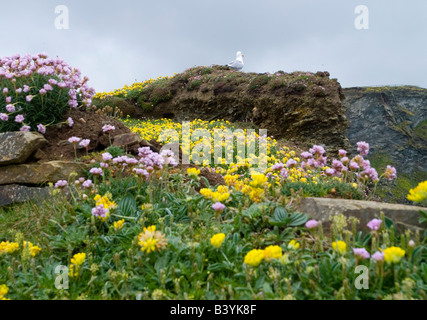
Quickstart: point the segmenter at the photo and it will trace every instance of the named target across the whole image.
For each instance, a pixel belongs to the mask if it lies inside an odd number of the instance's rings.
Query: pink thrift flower
[[[20,123],[22,123],[25,119],[23,115],[20,114],[15,117],[15,122]]]
[[[301,152],[301,157],[305,159],[309,159],[313,157],[313,155],[311,153],[307,152],[303,152],[302,154]]]
[[[83,187],[88,189],[92,187],[93,185],[92,181],[88,179],[89,180],[84,181],[82,184]]]
[[[378,231],[380,228],[382,224],[382,220],[376,219],[374,219],[370,221],[367,225],[367,227],[374,231]]]
[[[217,212],[222,212],[226,207],[225,205],[220,202],[218,202],[213,205],[212,206],[213,209]]]
[[[29,102],[31,102],[33,98],[33,96],[31,95],[27,95],[26,97],[26,101]]]
[[[37,127],[38,131],[43,134],[47,133],[46,132],[46,130],[45,126],[44,126],[41,124],[40,123]]]
[[[55,185],[56,188],[65,188],[68,184],[68,182],[64,180],[59,180]]]
[[[96,175],[101,175],[102,177],[103,173],[103,170],[100,168],[92,168],[90,171],[91,174],[95,176]]]
[[[340,151],[339,149],[339,154],[340,158],[346,157],[347,155],[347,151],[342,149]]]
[[[370,256],[369,252],[364,248],[353,248],[353,252],[357,259],[364,260],[369,258]]]
[[[72,119],[70,116],[67,120],[69,127],[73,127],[74,123],[73,119]]]
[[[12,102],[12,97],[6,97],[6,103],[8,103],[8,104]]]
[[[334,176],[336,174],[336,170],[334,169],[330,169],[330,168],[325,171],[325,172],[327,176]]]
[[[7,94],[9,92],[8,88],[4,88],[3,90],[3,94]]]
[[[305,224],[307,225],[305,225],[307,229],[312,229],[317,228],[318,224],[319,223],[315,220],[310,220]]]
[[[104,133],[111,132],[109,131],[114,131],[115,129],[115,127],[111,125],[104,125],[102,129]]]
[[[79,144],[81,147],[86,148],[90,145],[90,141],[89,139],[86,139],[82,140]]]
[[[113,159],[113,157],[110,153],[106,152],[107,153],[103,153],[102,156],[104,162],[107,162]]]
[[[288,168],[292,168],[296,166],[297,164],[297,162],[295,160],[291,159],[286,163],[286,167]]]
[[[15,107],[11,104],[7,104],[9,105],[6,105],[6,110],[10,113],[14,113],[16,111]]]
[[[362,142],[358,142],[357,145],[358,146],[357,151],[363,156],[367,156],[369,153],[369,148],[370,150],[369,144],[363,141]]]
[[[325,150],[322,146],[314,145],[312,149],[309,150],[311,154],[313,154],[323,156],[323,155],[326,151]]]
[[[73,144],[76,144],[80,142],[81,140],[81,138],[76,137],[72,137],[68,139],[69,142]]]
[[[384,176],[388,181],[392,181],[392,180],[397,178],[397,170],[395,168],[388,165],[384,174]]]
[[[4,121],[8,121],[8,115],[4,113],[0,113],[0,120]]]
[[[281,177],[284,177],[282,178],[287,179],[289,175],[288,170],[284,168],[283,168],[280,173]]]
[[[100,205],[92,209],[92,215],[101,218],[106,218],[109,211],[108,209],[105,209],[103,204],[100,204]]]
[[[284,168],[284,164],[282,163],[277,163],[279,164],[275,164],[272,168],[273,171],[277,171],[276,170],[278,171],[283,169]]]
[[[39,92],[41,95],[44,95],[48,92],[44,89],[40,89]]]
[[[21,127],[20,130],[22,132],[30,132],[31,128],[30,126],[25,125]]]
[[[372,255],[372,259],[377,262],[380,262],[384,261],[385,254],[382,252],[377,252]]]

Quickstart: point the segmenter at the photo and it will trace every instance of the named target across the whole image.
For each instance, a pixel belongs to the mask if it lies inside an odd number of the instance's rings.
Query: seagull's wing
[[[241,61],[235,60],[228,64],[229,67],[237,69],[242,69],[244,65]]]

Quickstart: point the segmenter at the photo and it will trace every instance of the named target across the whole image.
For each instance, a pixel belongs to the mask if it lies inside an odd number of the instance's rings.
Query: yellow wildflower
[[[9,289],[6,285],[2,284],[4,285],[0,285],[0,300],[11,300],[6,298],[5,297],[7,294],[9,290]]]
[[[19,250],[19,244],[14,242],[10,243],[12,242],[6,241],[8,242],[1,242],[0,245],[0,255],[4,253],[8,253],[9,254],[13,253],[18,250]]]
[[[225,239],[226,235],[224,233],[221,233],[213,235],[210,241],[212,246],[217,247],[215,248],[220,248],[222,245]]]
[[[399,263],[401,259],[405,256],[406,251],[398,247],[391,247],[384,250],[384,260],[388,263]]]
[[[34,257],[40,253],[41,252],[41,248],[37,246],[35,246],[30,242],[28,242],[24,241],[23,245],[24,249],[28,246],[29,251],[31,256]]]
[[[264,250],[254,249],[247,253],[246,257],[245,255],[244,263],[253,267],[258,267],[261,263],[263,260],[265,256],[265,252]]]
[[[119,230],[122,229],[125,221],[124,219],[121,220],[113,223],[113,226],[115,230]]]
[[[261,188],[265,187],[268,183],[268,179],[265,175],[261,174],[256,174],[252,175],[252,180],[250,183],[251,186],[255,188]]]
[[[188,170],[187,168],[187,173],[189,177],[195,179],[200,175],[201,171],[196,168],[189,168]]]
[[[165,236],[160,231],[156,231],[156,225],[155,227],[154,225],[147,228],[144,228],[142,233],[138,235],[138,240],[139,240],[138,244],[141,248],[141,251],[148,253],[155,251],[160,251],[166,248],[167,244],[167,240]]]
[[[283,254],[282,249],[280,246],[269,246],[264,250],[265,258],[266,261],[270,261],[272,259],[277,259],[281,258]]]
[[[86,254],[84,253],[77,253],[79,254],[75,254],[71,260],[71,262],[73,265],[80,266],[84,263],[86,258]]]
[[[427,199],[427,181],[423,181],[425,182],[422,182],[415,188],[409,191],[409,192],[407,199],[414,202],[421,202]]]
[[[292,240],[288,245],[288,249],[291,250],[296,250],[300,248],[300,244],[297,242],[295,241],[297,240]]]
[[[341,254],[344,254],[346,252],[347,248],[347,244],[345,242],[341,241],[335,241],[337,242],[333,242],[332,245],[333,250],[337,251]]]

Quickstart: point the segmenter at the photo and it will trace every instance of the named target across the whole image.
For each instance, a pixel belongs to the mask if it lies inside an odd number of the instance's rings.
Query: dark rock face
[[[20,185],[7,185],[5,186],[0,186],[0,207],[6,206],[17,203],[20,203],[32,200],[40,200],[49,197],[49,187],[43,188],[28,187]]]
[[[347,124],[341,100],[343,98],[340,84],[335,80],[329,79],[329,73],[325,72],[312,73],[304,72],[265,74],[246,73],[233,71],[225,67],[215,66],[209,68],[199,67],[190,69],[169,79],[150,85],[143,89],[139,97],[127,100],[129,105],[136,106],[141,111],[129,115],[137,117],[169,118],[178,121],[200,119],[209,121],[217,119],[224,119],[232,122],[251,121],[261,129],[267,129],[269,136],[310,144],[320,144],[325,146],[328,151],[334,152],[341,148],[348,147],[348,141],[345,135]]]
[[[354,88],[342,89],[345,96],[344,104],[346,111],[346,116],[349,122],[349,127],[346,134],[353,147],[358,141],[365,141],[370,143],[371,149],[370,160],[382,169],[388,164],[394,165],[397,169],[399,178],[397,182],[397,187],[402,193],[394,195],[395,200],[404,201],[407,193],[407,189],[414,187],[418,182],[427,180],[427,89],[406,86],[404,87],[364,88]]]
[[[47,144],[47,140],[41,134],[33,132],[8,132],[4,133],[0,133],[0,166],[3,166],[11,164],[21,164],[25,162],[35,151]]]

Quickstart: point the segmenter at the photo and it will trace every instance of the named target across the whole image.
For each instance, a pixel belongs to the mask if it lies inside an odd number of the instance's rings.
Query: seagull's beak
[[[243,55],[242,53],[242,57],[245,57],[244,53]]]

